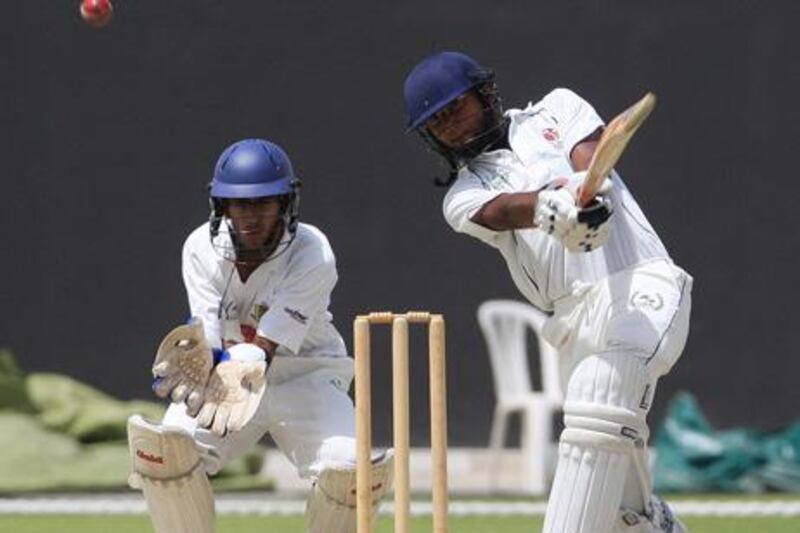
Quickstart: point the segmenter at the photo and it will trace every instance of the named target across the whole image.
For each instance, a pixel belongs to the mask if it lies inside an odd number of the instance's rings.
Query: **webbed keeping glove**
[[[165,336],[158,349],[152,370],[155,379],[152,386],[154,391],[159,397],[168,398],[175,402],[186,402],[190,410],[200,408],[204,390],[213,366],[213,356],[205,338],[202,322],[194,318],[190,323],[176,327]]]
[[[201,404],[195,410],[187,403],[187,413],[196,418],[199,426],[209,429],[216,435],[222,436],[229,432],[240,431],[253,416],[263,396],[266,386],[266,375],[267,364],[265,351],[254,344],[242,343],[233,346],[220,355],[220,361],[212,370],[204,391]]]

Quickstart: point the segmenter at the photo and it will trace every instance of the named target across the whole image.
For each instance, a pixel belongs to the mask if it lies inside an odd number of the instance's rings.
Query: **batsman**
[[[130,485],[142,489],[156,533],[212,533],[215,529],[214,501],[208,475],[218,472],[226,463],[250,451],[267,432],[301,475],[313,481],[305,513],[308,533],[356,533],[355,476],[356,456],[354,407],[347,393],[353,377],[353,363],[328,311],[331,293],[338,279],[334,255],[326,236],[316,227],[299,222],[300,182],[285,151],[275,143],[261,139],[247,139],[232,144],[219,157],[210,186],[211,218],[191,233],[183,246],[182,269],[192,320],[170,332],[159,346],[153,367],[155,393],[172,401],[161,424],[133,415],[128,424],[132,471]],[[392,487],[392,454],[388,452],[375,458],[373,469],[373,518],[383,494]]]
[[[647,448],[649,432],[646,420],[658,379],[668,373],[682,353],[688,333],[693,278],[675,264],[619,174],[612,171],[586,205],[578,201],[592,157],[603,150],[604,123],[589,103],[568,89],[557,88],[526,108],[503,111],[493,72],[461,52],[442,52],[421,60],[406,77],[404,91],[409,131],[417,132],[431,150],[443,157],[449,168],[448,178],[437,182],[448,189],[442,202],[445,219],[455,231],[469,235],[500,251],[519,291],[534,305],[551,314],[542,334],[558,351],[564,395],[564,429],[560,437],[557,467],[547,506],[544,528],[546,533],[675,532],[686,531],[664,502],[652,494]]]

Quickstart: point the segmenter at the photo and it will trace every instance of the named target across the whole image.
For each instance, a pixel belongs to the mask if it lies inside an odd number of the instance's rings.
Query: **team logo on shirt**
[[[226,303],[221,301],[221,306],[219,312],[219,316],[225,318],[226,320],[238,317],[239,312],[236,304],[233,300]]]
[[[303,314],[297,310],[286,307],[285,306],[284,310],[289,316],[301,324],[305,325],[308,317]]]
[[[249,320],[256,324],[258,324],[263,316],[269,310],[269,306],[262,304],[253,304],[248,315]],[[240,324],[240,330],[244,341],[249,343],[253,341],[257,334],[257,328],[249,324]]]
[[[542,130],[542,134],[543,138],[551,144],[554,148],[560,149],[563,147],[558,130],[551,128],[546,128]]]
[[[542,132],[543,137],[549,142],[554,143],[559,141],[559,136],[558,131],[552,128],[545,128]]]
[[[645,310],[657,311],[663,308],[664,304],[663,298],[658,292],[651,293],[647,293],[640,291],[635,291],[631,297],[630,303],[633,307]]]
[[[262,304],[254,304],[251,309],[250,313],[250,317],[254,322],[258,323],[263,316],[269,309],[268,305]]]
[[[256,328],[250,325],[246,324],[240,325],[240,330],[244,341],[248,343],[252,343],[255,338],[257,334]]]

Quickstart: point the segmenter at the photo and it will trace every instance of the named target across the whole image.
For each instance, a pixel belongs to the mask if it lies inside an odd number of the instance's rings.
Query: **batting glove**
[[[606,197],[598,196],[588,207],[581,209],[576,204],[576,197],[569,189],[563,181],[559,180],[553,184],[539,191],[537,202],[534,213],[534,224],[541,229],[561,241],[569,251],[578,252],[590,252],[606,243],[610,235],[610,226],[609,222],[613,213],[611,202]]]

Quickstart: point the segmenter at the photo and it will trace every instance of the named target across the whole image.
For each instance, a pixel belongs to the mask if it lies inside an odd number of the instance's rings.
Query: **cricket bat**
[[[604,180],[611,171],[623,153],[627,145],[638,129],[648,117],[656,105],[656,96],[649,91],[643,98],[614,118],[606,127],[599,141],[589,165],[585,179],[580,191],[578,203],[581,207],[585,206],[593,199]]]

